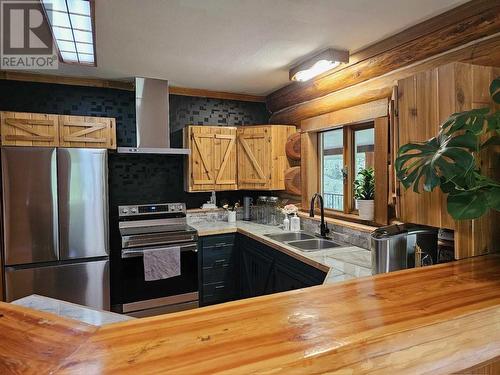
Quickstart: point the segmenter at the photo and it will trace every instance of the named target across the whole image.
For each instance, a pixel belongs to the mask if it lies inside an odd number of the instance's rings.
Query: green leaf
[[[356,199],[370,200],[374,199],[375,183],[374,168],[366,168],[360,170],[354,182],[354,194]]]
[[[440,151],[433,159],[445,157],[452,161],[454,164],[455,169],[455,173],[459,171],[463,173],[467,172],[473,168],[475,164],[474,160],[474,156],[469,152],[461,148],[453,147],[445,148]]]
[[[490,85],[490,94],[492,98],[495,103],[500,104],[500,77],[496,77],[492,82]]]
[[[500,129],[500,119],[499,117],[500,113],[497,112],[487,118],[487,126],[489,131],[493,131],[498,130]]]
[[[498,187],[492,187],[492,188],[486,191],[485,193],[487,201],[487,205],[491,208],[500,211],[500,188]]]
[[[485,121],[485,117],[483,115],[479,115],[479,116],[473,118],[470,124],[464,128],[469,130],[476,135],[481,133],[483,130],[484,125]]]
[[[429,168],[425,170],[425,181],[423,186],[425,191],[429,192],[433,191],[435,187],[439,186],[440,179],[434,171],[433,169]]]
[[[459,135],[451,137],[447,144],[448,147],[461,147],[469,149],[471,151],[477,151],[478,147],[478,137],[474,134],[471,132],[466,132],[466,133]]]
[[[447,200],[447,209],[451,216],[456,220],[460,220],[475,219],[480,217],[486,213],[488,209],[488,204],[486,196],[483,192],[479,191],[474,192],[464,191],[453,194],[449,194]]]

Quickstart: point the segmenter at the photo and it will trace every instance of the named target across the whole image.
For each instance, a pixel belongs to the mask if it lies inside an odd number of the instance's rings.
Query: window
[[[348,126],[319,133],[320,170],[321,192],[324,198],[324,204],[326,209],[351,213],[356,211],[353,189],[353,183],[358,172],[363,168],[374,167],[374,130],[373,123]]]
[[[321,133],[322,157],[322,176],[321,180],[322,194],[325,200],[324,204],[326,208],[337,210],[344,210],[344,205],[343,201],[344,195],[344,158],[343,135],[343,129],[337,129]]]

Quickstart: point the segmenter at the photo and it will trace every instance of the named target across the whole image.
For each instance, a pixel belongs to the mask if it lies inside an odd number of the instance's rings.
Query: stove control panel
[[[186,207],[185,203],[165,203],[163,204],[153,204],[139,205],[119,206],[119,217],[127,216],[146,215],[152,214],[173,213],[186,213]]]

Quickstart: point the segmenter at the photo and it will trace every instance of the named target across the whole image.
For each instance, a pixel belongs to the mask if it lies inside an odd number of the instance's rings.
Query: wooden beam
[[[270,94],[267,98],[267,106],[272,113],[294,105],[321,97],[332,92],[346,88],[449,50],[470,42],[496,33],[500,31],[500,3],[495,0],[474,0],[424,22],[352,55],[349,64],[310,81],[303,83],[297,83],[291,84]]]
[[[213,91],[201,89],[186,88],[180,87],[171,86],[169,89],[169,93],[175,95],[202,97],[219,99],[232,100],[242,101],[257,102],[265,102],[266,99],[265,96],[260,96],[244,94],[218,91]]]
[[[39,74],[19,72],[0,71],[0,79],[6,80],[10,80],[32,82],[69,85],[84,86],[119,89],[122,90],[134,90],[134,86],[133,82],[100,79],[79,77],[69,77],[44,74]]]
[[[375,118],[387,116],[388,112],[388,99],[379,99],[379,100],[340,110],[303,120],[301,123],[301,132],[321,131],[336,127],[336,126],[363,122],[375,119]]]
[[[305,119],[341,109],[373,101],[384,98],[390,98],[392,94],[392,90],[397,80],[403,79],[423,71],[448,63],[458,61],[467,61],[472,63],[476,63],[476,56],[484,61],[484,57],[488,52],[500,50],[500,32],[495,34],[469,43],[419,62],[413,64],[396,70],[389,73],[315,99],[286,108],[275,113],[270,117],[270,122],[278,124],[300,124],[300,121]]]

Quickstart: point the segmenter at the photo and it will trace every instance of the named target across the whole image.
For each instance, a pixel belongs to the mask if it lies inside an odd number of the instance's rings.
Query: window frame
[[[318,160],[319,166],[318,183],[320,194],[324,197],[323,182],[323,134],[329,131],[342,129],[343,133],[343,159],[344,167],[347,171],[347,175],[343,179],[343,210],[337,210],[325,207],[325,214],[333,217],[340,216],[356,218],[359,215],[355,205],[353,184],[355,179],[355,140],[354,135],[356,131],[368,129],[375,129],[375,122],[372,120],[353,124],[338,126],[323,130],[317,133],[318,141]]]

